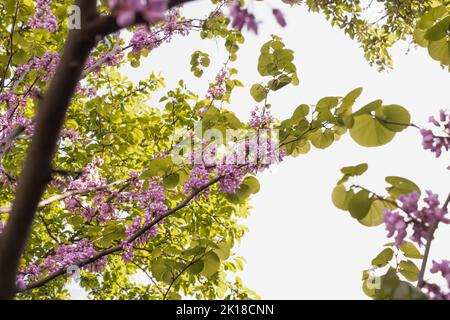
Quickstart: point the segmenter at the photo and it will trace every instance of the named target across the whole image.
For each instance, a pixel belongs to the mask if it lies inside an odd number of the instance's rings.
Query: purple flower
[[[183,188],[183,193],[185,194],[189,194],[196,191],[196,190],[200,188],[209,182],[209,178],[210,174],[203,164],[199,164],[201,165],[194,165],[194,166],[191,171],[189,179],[185,181]],[[204,191],[205,198],[206,197],[207,198],[209,194],[209,188]]]
[[[168,1],[166,0],[147,0],[147,3],[143,10],[142,14],[147,21],[152,23],[157,22],[164,19],[164,14],[165,12],[168,8]]]
[[[259,112],[259,108],[255,106],[255,109],[251,111],[251,117],[249,121],[249,124],[251,128],[256,129],[268,128],[275,121],[273,117],[271,116],[270,112],[266,110],[260,113]]]
[[[450,150],[450,113],[447,111],[441,110],[439,116],[439,121],[434,117],[429,117],[429,122],[442,131],[442,134],[435,134],[432,130],[426,129],[421,129],[420,132],[423,138],[422,143],[424,149],[429,150],[434,153],[436,157],[440,157],[443,151],[443,150],[448,151]]]
[[[395,241],[395,246],[400,247],[404,242],[404,240],[407,235],[407,225],[404,219],[400,214],[396,212],[392,212],[386,209],[384,214],[383,221],[385,223],[388,233],[388,237],[392,237],[396,232]]]
[[[416,211],[418,207],[418,202],[420,195],[418,192],[414,191],[407,195],[400,195],[398,199],[399,201],[403,203],[402,208],[405,211],[410,213]]]
[[[220,192],[227,193],[231,194],[235,192],[239,187],[241,185],[244,174],[243,170],[240,166],[233,164],[223,164],[217,166],[217,176],[222,176],[224,177],[220,180],[219,187]]]
[[[240,30],[244,27],[248,13],[246,9],[241,9],[239,3],[235,2],[231,5],[230,10],[230,15],[232,19],[232,27]]]
[[[450,221],[445,215],[447,214],[447,209],[441,208],[438,196],[430,191],[426,191],[427,196],[423,199],[426,205],[420,209],[418,207],[419,193],[414,191],[407,195],[401,195],[398,199],[402,204],[401,208],[407,214],[411,224],[413,232],[411,236],[411,240],[423,246],[424,241],[427,237],[429,228],[436,223],[440,222],[448,224]],[[406,236],[406,231],[407,225],[404,218],[398,213],[386,209],[383,222],[385,222],[389,237],[393,236],[395,232],[397,232],[396,243],[397,246],[401,244]]]
[[[249,14],[247,17],[246,21],[247,27],[249,31],[253,31],[256,34],[258,34],[258,23],[257,23],[254,15],[253,14]]]
[[[229,74],[228,70],[224,68],[222,68],[216,76],[214,84],[211,84],[208,90],[206,97],[207,99],[212,100],[222,97],[226,92],[226,80]]]
[[[246,24],[248,30],[253,31],[256,35],[258,32],[258,23],[257,23],[254,15],[250,13],[249,13],[247,9],[241,9],[241,8],[238,2],[233,2],[231,6],[230,7],[230,14],[232,21],[232,27],[237,29],[241,31]]]
[[[430,270],[431,273],[441,273],[441,274],[446,280],[449,286],[450,286],[450,261],[447,260],[443,260],[443,261],[439,263],[433,260],[433,264],[431,269]]]
[[[117,17],[117,24],[121,27],[125,27],[129,26],[135,22],[136,13],[142,10],[143,6],[141,0],[109,0],[108,4],[111,9],[116,11]]]
[[[273,11],[272,12],[276,20],[281,27],[285,27],[287,24],[287,23],[282,12],[278,9],[273,9]]]
[[[179,8],[173,8],[166,12],[165,21],[162,25],[155,26],[149,30],[148,27],[141,27],[136,29],[133,34],[130,44],[134,53],[139,53],[144,49],[148,49],[150,50],[156,48],[165,42],[170,42],[173,36],[177,34],[184,36],[188,35],[192,26],[191,22],[180,17],[180,12]]]
[[[121,27],[126,27],[131,25],[135,22],[136,18],[136,13],[141,13],[144,18],[150,23],[154,23],[164,19],[164,14],[168,7],[168,0],[148,0],[144,1],[138,0],[109,0],[109,7],[116,13],[117,17],[117,24]]]
[[[28,23],[31,29],[45,29],[50,32],[54,32],[58,29],[58,24],[55,16],[52,11],[50,5],[51,7],[52,0],[35,0],[35,6],[36,10],[34,16],[29,19]]]

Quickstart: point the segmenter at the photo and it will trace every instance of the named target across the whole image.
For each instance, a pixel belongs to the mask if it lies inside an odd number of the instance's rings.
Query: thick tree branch
[[[95,45],[95,35],[85,33],[83,30],[72,30],[69,34],[60,63],[46,93],[38,112],[38,120],[32,140],[19,182],[10,217],[6,227],[0,238],[0,299],[10,299],[14,296],[16,276],[21,256],[25,249],[40,198],[43,194],[50,179],[52,166],[51,165],[56,149],[57,141],[64,122],[67,109],[81,75],[85,62],[91,50]],[[75,3],[85,9],[84,14],[92,18],[96,13],[96,8],[89,3],[95,2],[88,0],[80,0]],[[88,12],[89,9],[94,9],[94,12]]]

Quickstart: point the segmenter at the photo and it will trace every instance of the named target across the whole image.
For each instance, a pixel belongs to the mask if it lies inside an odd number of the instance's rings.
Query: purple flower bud
[[[278,9],[273,9],[273,11],[272,12],[276,20],[280,26],[284,27],[288,24],[287,23],[282,12]]]

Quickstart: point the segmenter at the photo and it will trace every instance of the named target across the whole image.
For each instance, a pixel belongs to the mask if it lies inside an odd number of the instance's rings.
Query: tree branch
[[[140,229],[130,236],[125,240],[127,243],[131,243],[140,237],[154,226],[166,218],[172,215],[185,207],[198,195],[208,188],[216,183],[221,180],[225,176],[219,176],[209,182],[193,192],[178,205],[172,209],[168,210],[163,214],[156,218],[151,222]],[[82,267],[92,263],[104,257],[114,253],[122,251],[123,249],[121,245],[117,245],[98,253],[92,257],[79,262],[76,265],[81,268]],[[17,293],[29,291],[33,289],[38,288],[43,286],[54,279],[66,273],[65,267],[45,277],[31,284],[25,289],[16,291]]]
[[[170,284],[165,293],[162,300],[166,300],[169,293],[171,289],[175,283],[183,274],[185,272],[193,265],[198,262],[211,252],[213,251],[211,250],[209,250],[198,258],[196,259],[195,260],[196,257],[195,256],[173,279]]]
[[[423,259],[418,279],[417,288],[422,288],[423,287],[425,283],[424,278],[430,251],[432,242],[434,238],[434,234],[437,228],[440,221],[436,220],[429,228],[427,235],[426,240],[427,241]],[[443,206],[443,209],[447,209],[450,202],[450,194],[449,194]]]
[[[10,299],[14,296],[16,286],[15,282],[20,259],[25,249],[41,196],[44,192],[51,176],[51,163],[56,151],[57,140],[64,122],[66,113],[77,84],[79,80],[86,60],[90,52],[96,43],[95,35],[87,33],[83,30],[71,30],[66,42],[63,55],[43,100],[38,112],[38,120],[32,140],[16,192],[11,214],[6,227],[0,238],[0,299]],[[74,3],[84,9],[85,20],[96,15],[96,2],[88,0],[78,0]]]

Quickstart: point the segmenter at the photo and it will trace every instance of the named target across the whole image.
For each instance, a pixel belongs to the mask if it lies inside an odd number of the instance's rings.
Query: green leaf
[[[362,190],[358,192],[350,199],[348,206],[348,210],[354,219],[360,220],[367,216],[373,201],[369,196],[369,192],[366,190]]]
[[[363,91],[363,89],[362,87],[358,87],[347,94],[344,98],[345,101],[347,102],[351,102],[352,104],[359,98]]]
[[[351,115],[347,115],[342,117],[342,120],[346,128],[349,129],[353,128],[355,121],[354,122],[354,117]]]
[[[167,296],[166,300],[181,300],[182,298],[180,294],[176,292],[170,292]]]
[[[258,193],[260,189],[260,185],[258,180],[255,177],[251,176],[247,176],[243,181],[241,185],[234,194],[227,194],[226,197],[231,203],[233,203],[237,204],[242,203],[253,194],[254,194]]]
[[[205,251],[205,247],[200,246],[196,246],[198,247],[191,248],[187,250],[185,250],[182,254],[186,256],[197,256],[203,254]]]
[[[266,98],[267,94],[265,87],[260,84],[254,84],[251,88],[250,92],[253,98],[256,102],[260,102],[264,100]]]
[[[377,289],[375,298],[378,300],[423,300],[428,299],[428,296],[423,293],[419,289],[407,282],[401,281],[397,275],[395,270],[391,268],[387,273],[387,274],[381,277],[381,287],[378,291]]]
[[[144,180],[147,179],[157,176],[163,175],[169,171],[173,164],[171,158],[169,157],[167,158],[160,158],[152,160],[150,163],[148,170],[147,170],[141,174],[140,179]]]
[[[292,83],[292,78],[288,76],[284,75],[282,75],[276,79],[269,81],[268,86],[272,91],[276,91],[282,88],[291,83]]]
[[[328,129],[325,129],[322,133],[322,131],[323,130],[319,129],[309,134],[308,137],[311,142],[315,147],[320,149],[324,149],[330,146],[334,141],[334,134],[332,130]]]
[[[420,271],[418,267],[410,260],[406,260],[408,261],[401,261],[399,265],[400,268],[399,271],[404,277],[410,281],[417,281]]]
[[[248,176],[244,179],[243,184],[248,186],[249,187],[252,194],[255,194],[259,192],[260,190],[260,184],[257,178],[253,176]]]
[[[341,105],[337,110],[337,115],[349,115],[356,100],[361,94],[363,90],[364,89],[360,87],[353,90],[346,95],[343,99]]]
[[[450,16],[448,16],[437,23],[426,31],[425,35],[425,39],[426,39],[430,41],[437,41],[442,39],[446,37],[447,36],[450,25]]]
[[[174,173],[172,174],[171,174],[165,178],[164,177],[163,184],[164,186],[169,189],[173,189],[174,188],[179,184],[180,178],[179,174],[175,173]]]
[[[303,104],[299,106],[295,109],[295,110],[292,117],[290,118],[295,122],[297,122],[303,119],[308,115],[310,111],[310,107],[308,105],[304,104]]]
[[[203,263],[204,261],[204,267],[202,271],[201,270],[201,274],[207,277],[209,277],[215,274],[218,270],[221,264],[220,259],[217,254],[213,252],[209,252],[204,258]]]
[[[368,213],[363,219],[359,220],[360,223],[365,226],[370,227],[378,226],[378,225],[382,224],[384,215],[384,211],[386,207],[385,203],[382,201],[377,199],[372,202],[372,203]]]
[[[418,192],[420,196],[421,193],[420,188],[413,182],[405,178],[394,176],[389,176],[385,178],[385,181],[391,185],[391,186],[386,188],[387,192],[391,195],[391,197],[396,199],[397,198],[401,195],[407,195],[414,191]]]
[[[224,261],[228,259],[230,255],[230,245],[225,241],[218,243],[218,246],[219,248],[215,250],[214,251],[221,260]]]
[[[325,97],[318,101],[316,108],[317,110],[326,109],[330,109],[334,108],[338,105],[339,99],[338,97]]]
[[[376,111],[376,116],[380,119],[383,126],[389,130],[395,132],[400,132],[404,130],[409,126],[411,119],[409,112],[404,108],[398,105],[387,105],[389,106],[384,106],[380,108]]]
[[[165,260],[154,260],[151,267],[152,273],[156,280],[162,281],[163,277],[167,270],[167,267],[164,261]]]
[[[382,105],[382,100],[376,100],[372,102],[363,107],[359,110],[357,112],[353,113],[353,116],[357,116],[370,114],[371,112],[375,111],[381,107]]]
[[[373,259],[371,264],[374,266],[381,267],[379,268],[386,266],[392,259],[394,255],[394,251],[388,247],[381,252]]]
[[[351,176],[359,176],[363,174],[368,170],[368,166],[367,163],[363,163],[356,166],[350,166],[342,168],[341,171],[344,175]]]
[[[102,140],[102,144],[106,146],[111,145],[114,141],[114,134],[109,133],[104,136]]]
[[[71,129],[76,130],[78,129],[78,124],[76,120],[74,119],[68,119],[65,124],[65,126],[67,129]]]
[[[363,282],[362,289],[365,294],[369,297],[371,298],[375,298],[376,294],[376,288],[375,288],[372,283],[370,287],[369,285],[369,281],[373,280],[369,278],[368,279],[364,279]]]
[[[443,64],[446,65],[450,65],[450,41],[449,41],[445,38],[444,38],[437,41],[433,41],[429,43],[428,47],[428,51],[431,57],[435,60],[439,61]]]
[[[347,191],[345,187],[341,184],[337,184],[332,193],[332,201],[335,206],[340,209],[343,210],[347,211],[348,209],[348,205],[350,200],[353,196],[354,194],[352,190]]]
[[[258,66],[257,69],[261,76],[266,76],[270,75],[271,72],[274,67],[274,60],[273,56],[269,53],[262,53],[259,58],[258,62]]]
[[[193,264],[187,269],[188,273],[192,274],[190,275],[195,275],[199,274],[203,271],[204,267],[204,262],[202,261],[198,261]]]

